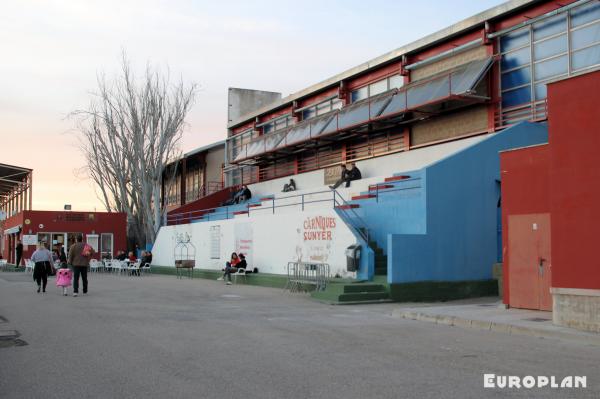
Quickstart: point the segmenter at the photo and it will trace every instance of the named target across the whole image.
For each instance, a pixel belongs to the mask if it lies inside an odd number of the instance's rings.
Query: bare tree
[[[197,85],[185,86],[181,80],[172,86],[168,74],[163,75],[148,64],[143,79],[137,81],[123,52],[120,76],[110,81],[103,75],[97,76],[98,90],[93,95],[88,109],[74,111],[71,115],[76,119],[81,148],[86,160],[85,170],[96,185],[98,197],[108,211],[119,211],[128,213],[129,234],[134,236],[138,243],[154,241],[165,212],[161,205],[161,185],[166,166],[180,156],[179,145],[185,124],[185,118],[193,102]],[[175,169],[170,168],[168,173],[174,178]]]

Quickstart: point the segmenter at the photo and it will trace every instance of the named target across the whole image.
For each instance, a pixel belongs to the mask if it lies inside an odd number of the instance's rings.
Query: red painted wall
[[[502,203],[502,221],[503,229],[502,233],[503,251],[503,302],[509,305],[509,280],[510,266],[508,258],[508,216],[539,213],[546,213],[550,211],[549,194],[549,184],[548,169],[550,154],[548,144],[503,152],[500,155],[500,160]]]
[[[126,234],[127,222],[126,213],[88,212],[35,211],[25,211],[6,220],[5,229],[20,225],[22,225],[22,234],[53,233],[77,233],[90,234],[113,233],[113,249],[114,253],[119,250],[127,250]],[[67,220],[67,215],[74,215],[77,214],[83,214],[83,221],[73,221]],[[29,246],[24,252],[24,258],[29,258],[35,249],[33,246]],[[3,257],[8,258],[9,247],[5,246]],[[31,222],[28,224],[24,223],[27,219]],[[88,216],[93,214],[93,220]],[[41,223],[44,228],[39,228]],[[96,254],[96,259],[100,256]]]
[[[600,289],[600,257],[597,250],[600,233],[600,105],[600,71],[548,84],[549,133],[550,141],[550,171],[551,187],[550,208],[552,216],[552,225],[553,287],[592,289]]]
[[[549,145],[506,152],[501,154],[503,214],[503,241],[506,249],[508,215],[549,212],[551,216],[552,287],[588,289],[600,289],[600,258],[597,252],[597,242],[600,235],[600,167],[598,152],[600,148],[600,116],[598,112],[600,101],[600,70],[548,84],[548,107]],[[509,281],[510,263],[504,262],[504,302],[509,303]]]

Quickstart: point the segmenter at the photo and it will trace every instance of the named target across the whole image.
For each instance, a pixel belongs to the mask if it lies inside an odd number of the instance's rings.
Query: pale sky
[[[385,0],[221,1],[147,1],[106,0],[98,1],[0,0],[0,162],[34,168],[34,209],[59,210],[66,204],[72,204],[74,210],[103,210],[90,181],[75,172],[85,165],[76,147],[72,121],[64,119],[69,112],[86,106],[96,85],[96,74],[101,71],[112,77],[117,71],[121,48],[126,50],[136,69],[141,70],[148,60],[161,67],[169,66],[171,75],[200,86],[195,105],[189,115],[181,149],[186,152],[226,137],[227,87],[238,87],[282,92],[285,96],[503,2],[498,0],[395,0]]]

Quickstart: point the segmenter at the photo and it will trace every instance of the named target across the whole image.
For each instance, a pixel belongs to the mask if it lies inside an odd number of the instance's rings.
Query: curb
[[[554,338],[563,339],[600,346],[600,335],[596,336],[590,335],[582,335],[565,331],[553,331],[539,328],[535,328],[505,323],[496,322],[463,318],[454,316],[438,315],[411,311],[393,310],[392,317],[429,322],[444,325],[488,331],[492,331],[512,335],[517,335],[534,337],[539,338]]]

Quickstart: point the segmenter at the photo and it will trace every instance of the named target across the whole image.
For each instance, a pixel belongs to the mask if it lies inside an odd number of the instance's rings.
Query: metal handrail
[[[333,191],[334,195],[334,207],[337,207],[338,211],[344,215],[349,219],[348,222],[365,241],[369,245],[369,231],[368,226],[361,217],[357,214],[346,200],[334,189]],[[359,221],[362,226],[356,226],[349,222],[352,218]],[[340,206],[346,205],[349,206],[345,209]],[[341,202],[337,202],[338,196]],[[354,215],[349,216],[350,212]]]

